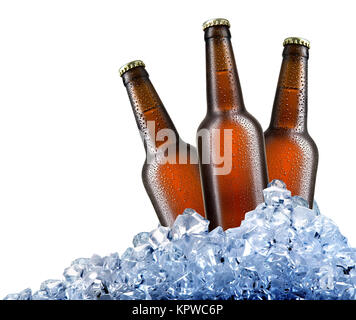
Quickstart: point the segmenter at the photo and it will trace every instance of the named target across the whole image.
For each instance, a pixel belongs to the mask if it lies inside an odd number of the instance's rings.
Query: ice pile
[[[208,233],[208,221],[189,208],[177,218],[172,229],[160,226],[151,232],[143,232],[136,235],[133,240],[134,247],[128,248],[120,258],[116,253],[102,258],[96,255],[89,259],[81,258],[74,261],[64,272],[64,280],[48,280],[42,283],[39,291],[32,294],[31,290],[27,289],[17,294],[10,294],[5,299],[134,299],[356,299],[356,249],[348,247],[347,240],[332,221],[320,213],[315,202],[313,210],[308,209],[306,201],[299,197],[292,197],[282,181],[274,180],[264,191],[265,202],[260,204],[255,210],[248,212],[240,227],[224,231],[219,227]]]

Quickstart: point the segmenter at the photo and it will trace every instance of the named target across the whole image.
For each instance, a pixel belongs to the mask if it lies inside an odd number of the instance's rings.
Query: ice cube
[[[167,227],[159,226],[158,228],[150,232],[149,235],[148,243],[152,246],[153,249],[155,249],[161,246],[163,246],[169,243],[169,235],[170,229]]]
[[[268,188],[271,187],[276,187],[282,189],[286,189],[286,185],[283,181],[276,179],[272,180],[269,184],[268,182]]]
[[[40,289],[41,292],[45,292],[48,298],[52,300],[61,300],[65,299],[65,288],[66,290],[64,283],[60,280],[46,280],[41,284]]]
[[[208,232],[209,221],[205,219],[195,211],[192,209],[186,209],[183,213],[177,217],[172,228],[171,233],[173,239],[177,239],[181,237],[185,234],[204,233]]]
[[[133,239],[133,243],[134,247],[136,247],[147,244],[149,239],[150,234],[147,232],[140,232],[142,233],[138,233]]]
[[[10,294],[5,297],[4,300],[32,300],[32,292],[30,288],[28,288],[16,294]]]

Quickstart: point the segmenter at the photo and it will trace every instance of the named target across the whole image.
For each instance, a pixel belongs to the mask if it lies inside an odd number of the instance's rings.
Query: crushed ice
[[[79,299],[356,299],[356,249],[349,247],[347,240],[331,220],[320,214],[317,203],[311,211],[305,200],[299,197],[292,197],[282,181],[274,180],[264,191],[265,202],[260,204],[255,210],[248,212],[240,227],[224,231],[219,227],[209,233],[208,228],[209,222],[192,209],[188,209],[176,219],[172,229],[160,226],[151,232],[143,232],[136,235],[133,240],[133,247],[128,248],[120,258],[117,253],[104,257],[96,255],[89,259],[81,258],[74,261],[64,272],[62,280],[48,280],[42,283],[39,290],[33,293],[29,288],[17,294],[10,294],[4,298],[10,300],[52,299],[56,300]]]

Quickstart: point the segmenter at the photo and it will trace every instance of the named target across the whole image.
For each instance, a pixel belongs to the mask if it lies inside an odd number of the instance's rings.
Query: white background
[[[282,40],[289,36],[301,36],[311,40],[309,72],[309,131],[319,147],[320,159],[316,190],[316,198],[323,213],[335,221],[352,245],[356,246],[356,212],[354,208],[356,172],[355,137],[356,115],[355,95],[356,49],[353,1],[175,1],[12,1],[0,1],[0,287],[0,297],[30,287],[37,290],[40,282],[49,278],[60,278],[63,270],[75,258],[88,257],[95,253],[105,255],[117,251],[121,253],[129,245],[134,234],[154,228],[159,223],[141,182],[141,168],[144,161],[144,151],[125,90],[117,71],[122,64],[134,59],[144,59],[153,82],[183,139],[194,144],[196,129],[205,114],[205,57],[202,22],[209,18],[224,17],[230,19],[232,38],[246,107],[267,129],[281,62]]]

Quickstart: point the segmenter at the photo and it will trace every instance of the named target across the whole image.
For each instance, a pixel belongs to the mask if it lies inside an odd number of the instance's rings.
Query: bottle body
[[[203,158],[203,150],[209,150],[210,158],[217,158],[216,154],[224,154],[225,161],[222,165],[218,164],[200,162],[200,170],[201,174],[206,216],[210,221],[211,228],[221,226],[225,229],[238,227],[247,212],[253,210],[259,203],[263,202],[263,190],[266,186],[268,181],[267,177],[264,145],[263,140],[263,131],[256,119],[246,112],[238,114],[207,115],[201,124],[198,130],[209,130],[209,140],[198,135],[198,147],[200,160]],[[231,139],[231,153],[227,154],[228,150],[224,150],[224,141],[220,145],[221,147],[217,149],[212,143],[214,130],[231,130],[231,135],[225,135],[223,139]],[[228,174],[216,174],[216,169],[226,165],[231,160],[231,170]],[[230,160],[226,159],[231,156]]]
[[[183,141],[179,136],[175,127],[153,86],[149,79],[148,74],[143,67],[136,67],[123,74],[123,80],[127,90],[139,130],[143,139],[146,152],[146,159],[142,171],[142,179],[145,188],[156,212],[160,223],[164,226],[172,226],[175,218],[187,208],[191,208],[204,216],[204,211],[200,181],[196,149]]]
[[[177,154],[176,163],[161,163],[159,154],[151,163],[145,162],[142,171],[142,178],[144,186],[149,197],[156,212],[161,225],[166,226],[172,226],[177,216],[182,213],[187,208],[192,208],[203,216],[205,216],[203,204],[196,148],[183,142],[187,151],[187,164],[182,164],[178,162],[182,154]],[[179,148],[178,144],[176,147]]]
[[[277,88],[272,114],[270,126],[265,133],[266,150],[268,169],[270,179],[279,179],[285,182],[287,187],[292,193],[292,195],[298,195],[308,201],[310,208],[313,204],[314,193],[318,162],[318,150],[314,141],[310,136],[307,130],[307,66],[309,55],[308,48],[299,44],[287,44],[284,49],[282,65]]]
[[[308,201],[310,208],[312,208],[314,196],[316,176],[318,161],[318,150],[315,143],[309,134],[302,134],[279,129],[268,129],[265,133],[266,152],[269,176],[271,180],[276,179],[282,180],[293,195],[298,195]]]
[[[205,29],[207,80],[207,94],[208,110],[205,118],[199,127],[197,137],[200,169],[206,216],[210,221],[210,229],[221,226],[225,229],[239,226],[246,212],[253,210],[257,205],[263,201],[263,190],[266,186],[268,181],[267,174],[263,132],[261,127],[255,118],[246,111],[244,105],[230,38],[230,33],[227,26],[213,26]]]

